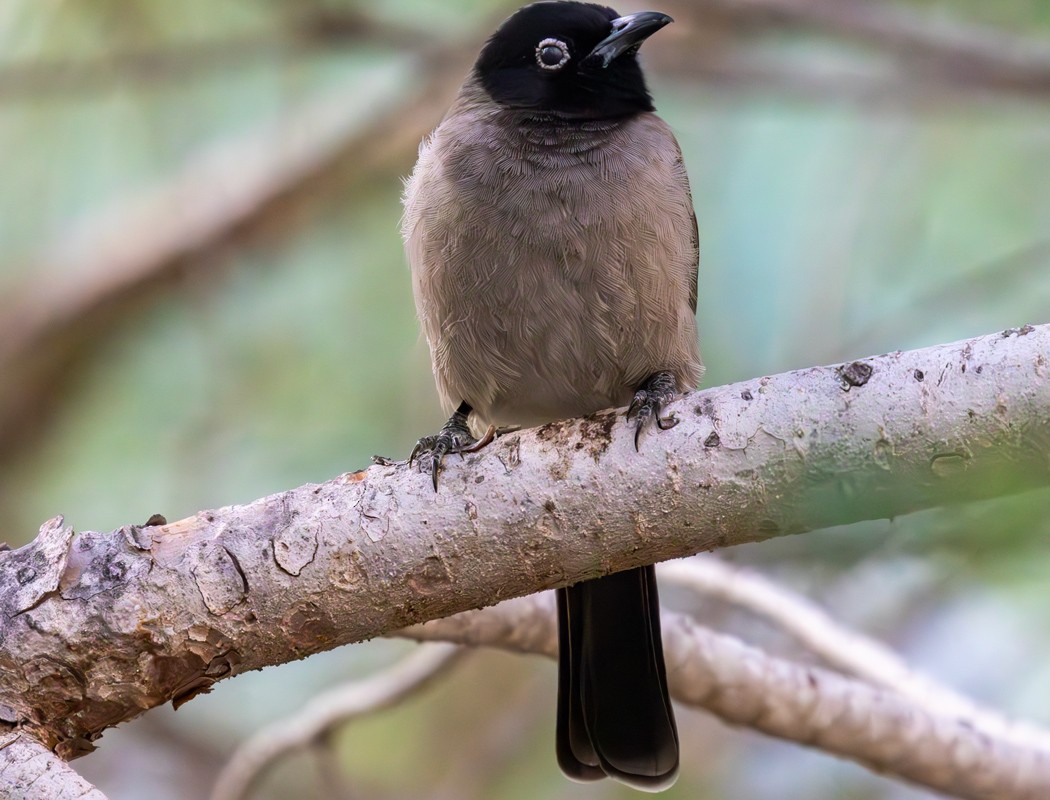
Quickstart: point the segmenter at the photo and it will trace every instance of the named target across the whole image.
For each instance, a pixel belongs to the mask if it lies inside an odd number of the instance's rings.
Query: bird
[[[438,394],[449,418],[437,434],[420,438],[408,460],[430,474],[435,492],[445,456],[472,450],[485,427],[529,427],[625,405],[637,450],[645,429],[671,429],[678,419],[663,410],[680,392],[696,387],[702,373],[696,318],[699,249],[696,218],[681,149],[668,124],[657,115],[637,55],[642,42],[673,20],[660,12],[618,13],[605,5],[547,0],[524,6],[507,18],[487,40],[446,115],[424,142],[404,190],[402,228],[417,312],[429,348]],[[679,766],[679,739],[667,687],[654,566],[650,565],[587,580],[557,591],[559,650],[556,750],[559,765],[568,778],[585,782],[609,777],[643,791],[661,791],[675,782]]]

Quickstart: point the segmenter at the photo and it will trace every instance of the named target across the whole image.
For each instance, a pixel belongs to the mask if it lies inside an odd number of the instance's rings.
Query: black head
[[[636,54],[643,40],[672,20],[666,15],[648,11],[621,17],[613,9],[595,4],[575,2],[538,2],[521,9],[505,21],[486,43],[475,65],[475,73],[492,99],[504,106],[573,118],[591,119],[614,118],[654,110]]]

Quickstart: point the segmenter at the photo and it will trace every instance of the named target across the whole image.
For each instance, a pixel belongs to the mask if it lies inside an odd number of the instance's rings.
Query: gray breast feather
[[[637,385],[656,370],[672,371],[683,388],[695,386],[702,371],[694,317],[697,253],[692,203],[678,145],[664,121],[648,113],[623,122],[595,124],[570,130],[523,125],[514,115],[470,96],[469,89],[421,149],[418,163],[405,188],[403,227],[418,313],[430,348],[438,390],[447,412],[465,400],[483,423],[531,425],[627,403]]]

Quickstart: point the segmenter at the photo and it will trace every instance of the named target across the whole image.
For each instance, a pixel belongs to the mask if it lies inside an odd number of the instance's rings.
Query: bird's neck
[[[608,140],[619,132],[632,117],[620,117],[604,119],[579,119],[532,111],[506,110],[508,129],[513,130],[523,144],[539,148],[576,151],[587,150],[604,145]]]
[[[504,107],[492,100],[474,76],[464,84],[456,101],[446,118],[452,118],[461,115],[476,115],[475,118],[497,126],[503,136],[510,136],[508,151],[553,152],[557,151],[576,154],[597,149],[605,145],[645,112],[607,118],[583,118],[532,109],[519,109]]]

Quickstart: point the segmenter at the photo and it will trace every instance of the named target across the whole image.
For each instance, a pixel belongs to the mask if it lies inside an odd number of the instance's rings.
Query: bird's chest
[[[648,179],[642,160],[604,140],[562,140],[556,143],[491,136],[475,130],[458,142],[440,141],[440,159],[423,156],[405,196],[416,198],[425,186],[426,204],[406,204],[407,240],[420,316],[432,352],[439,388],[449,402],[464,398],[486,419],[525,422],[543,421],[621,403],[652,358],[648,351],[647,277],[653,273],[655,231],[647,230],[649,215],[639,205],[637,190]]]
[[[612,168],[596,149],[515,142],[510,147],[492,148],[488,143],[467,145],[457,157],[449,160],[440,181],[443,185],[444,208],[432,223],[442,246],[441,258],[435,260],[445,280],[456,282],[459,291],[483,293],[491,299],[504,298],[520,304],[543,303],[547,292],[590,292],[600,286],[603,272],[624,260],[624,233],[635,213],[629,193],[630,179],[623,168]]]

